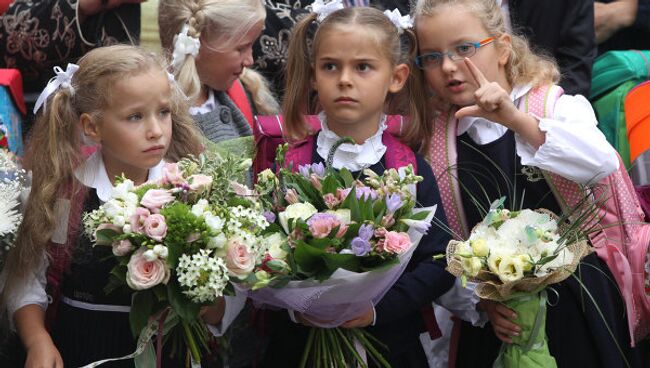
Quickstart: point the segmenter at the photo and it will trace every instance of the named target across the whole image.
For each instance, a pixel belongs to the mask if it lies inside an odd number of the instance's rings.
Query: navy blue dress
[[[628,361],[631,367],[642,367],[638,351],[631,349],[624,304],[610,271],[605,263],[593,253],[583,259],[575,274],[594,298],[612,332],[613,336],[609,332],[595,305],[576,279],[572,276],[561,282],[550,286],[557,294],[550,290],[546,326],[549,349],[560,368],[588,367],[593,368],[625,367],[624,358]],[[493,142],[483,145],[476,144],[466,133],[458,138],[458,178],[466,190],[460,191],[469,228],[483,219],[468,193],[472,193],[483,208],[489,208],[490,202],[507,195],[506,208],[518,208],[522,202],[521,208],[545,208],[560,214],[560,207],[547,184],[536,168],[524,167],[516,154],[514,131],[508,131],[505,135]],[[489,322],[484,328],[473,327],[464,321],[461,330],[456,366],[472,368],[491,367],[498,353],[501,343],[496,337]],[[620,345],[625,358],[617,351],[616,342]]]
[[[444,254],[451,236],[432,224],[428,233],[421,240],[403,274],[375,307],[376,313],[376,326],[367,327],[367,331],[371,333],[388,347],[388,351],[381,352],[394,367],[416,368],[427,367],[427,361],[418,336],[425,331],[425,324],[420,309],[449,290],[454,282],[454,277],[445,270],[446,262],[442,260],[433,261],[432,257],[437,254]],[[262,367],[298,367],[310,328],[291,322],[285,310],[271,313],[270,339]],[[417,200],[419,205],[423,207],[439,204],[435,216],[441,223],[447,223],[434,176],[428,163],[420,156],[416,155],[418,174],[425,179],[417,185]],[[379,162],[369,168],[381,175],[385,171],[384,158]],[[323,162],[322,158],[315,152],[315,144],[311,162]]]

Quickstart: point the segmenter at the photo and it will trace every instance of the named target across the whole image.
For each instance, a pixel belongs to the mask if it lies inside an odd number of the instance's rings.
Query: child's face
[[[473,43],[480,42],[492,36],[483,26],[480,20],[462,5],[442,7],[435,15],[418,17],[416,27],[420,55],[432,52],[444,52],[456,50],[457,46],[469,42]],[[424,68],[424,75],[429,86],[437,96],[446,102],[459,106],[465,106],[473,104],[475,100],[474,93],[479,87],[462,59],[458,60],[452,60],[445,54],[440,65]],[[510,87],[506,77],[505,66],[509,56],[508,48],[497,46],[496,41],[477,48],[474,55],[470,56],[471,60],[490,82],[497,82],[509,92]],[[498,39],[503,43],[509,42],[509,37],[502,36]]]
[[[372,133],[376,131],[379,117],[383,111],[387,93],[400,91],[409,74],[408,66],[401,64],[394,67],[370,29],[355,25],[344,27],[336,27],[322,34],[313,66],[313,88],[317,91],[319,101],[327,116],[329,127],[354,125],[356,129],[366,129]]]
[[[158,164],[166,153],[170,144],[172,133],[171,102],[171,91],[168,78],[162,71],[152,69],[116,81],[112,86],[108,106],[102,111],[99,118],[92,118],[87,114],[82,114],[81,118],[85,134],[101,145],[104,162],[110,179],[123,173],[134,181],[145,180],[148,170]]]
[[[252,48],[254,41],[258,38],[262,31],[264,26],[264,22],[259,22],[249,30],[243,38],[238,43],[231,46],[224,50],[219,43],[222,39],[222,37],[215,36],[208,40],[201,39],[202,45],[196,59],[197,70],[201,83],[217,91],[227,91],[239,77],[245,67],[250,67],[253,63]]]

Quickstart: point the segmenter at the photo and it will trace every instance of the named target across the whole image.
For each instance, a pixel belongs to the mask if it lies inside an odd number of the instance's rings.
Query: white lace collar
[[[214,91],[210,88],[208,88],[208,97],[206,101],[202,105],[198,106],[191,106],[189,109],[189,115],[195,115],[206,114],[212,112],[216,107],[216,103]]]
[[[334,155],[332,166],[336,169],[340,169],[344,167],[353,172],[358,171],[378,163],[386,152],[386,147],[382,141],[382,136],[384,131],[387,127],[386,122],[386,116],[382,114],[377,132],[360,145],[358,144],[343,144],[338,147]],[[322,113],[318,115],[321,122],[321,130],[318,135],[317,140],[317,153],[326,161],[331,147],[341,138],[328,128],[325,115]]]
[[[81,183],[87,187],[96,189],[98,197],[102,202],[106,202],[110,198],[113,186],[108,176],[102,157],[101,152],[98,150],[89,157],[80,167],[75,170],[75,176]],[[162,174],[162,168],[164,164],[164,161],[161,162],[149,170],[148,177],[148,181],[158,179]]]
[[[457,134],[459,136],[467,132],[474,142],[478,144],[487,144],[494,141],[502,136],[507,132],[508,128],[500,124],[489,121],[483,118],[468,116],[467,117],[461,118],[458,123]],[[510,94],[510,98],[514,101],[516,106],[518,106],[518,100],[523,96],[529,92],[532,87],[529,85],[524,86],[517,86],[513,88]]]

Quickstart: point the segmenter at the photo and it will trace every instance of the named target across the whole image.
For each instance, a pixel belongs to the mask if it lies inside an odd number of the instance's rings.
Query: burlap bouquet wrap
[[[573,261],[569,264],[560,267],[542,277],[532,276],[527,276],[519,280],[511,282],[502,282],[496,274],[488,270],[482,269],[476,277],[468,277],[468,280],[477,283],[475,293],[481,298],[499,301],[507,301],[513,293],[524,292],[528,293],[538,291],[548,285],[561,282],[574,273],[579,263],[586,255],[590,254],[593,250],[586,239],[574,241],[565,247],[574,255]],[[447,247],[446,256],[448,265],[446,270],[458,278],[463,274],[463,268],[460,260],[460,256],[456,256],[456,250],[463,242],[455,240],[451,240]],[[559,217],[552,212],[544,209],[539,209],[534,212],[549,214],[556,222]],[[561,235],[568,225],[564,224],[558,224],[558,230]]]

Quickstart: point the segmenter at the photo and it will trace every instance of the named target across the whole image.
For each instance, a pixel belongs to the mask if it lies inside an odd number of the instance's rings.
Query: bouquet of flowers
[[[109,200],[98,209],[84,215],[85,231],[100,245],[111,246],[118,263],[112,273],[106,292],[125,286],[134,291],[130,320],[133,333],[139,336],[138,349],[141,353],[143,343],[149,347],[149,354],[139,355],[135,362],[142,366],[153,366],[152,357],[153,350],[149,341],[154,333],[171,337],[173,354],[181,351],[186,346],[193,361],[200,362],[200,347],[206,347],[206,327],[199,317],[200,307],[212,304],[221,296],[232,291],[228,287],[230,279],[246,279],[255,266],[262,231],[268,226],[259,203],[238,195],[233,188],[241,185],[232,180],[243,180],[252,162],[229,156],[201,157],[188,158],[176,163],[165,164],[162,177],[157,181],[135,186],[131,180],[119,179]]]
[[[356,178],[346,169],[332,170],[319,163],[298,167],[296,173],[283,166],[284,147],[279,148],[276,160],[280,168],[278,176],[269,170],[260,172],[255,189],[267,210],[265,214],[270,225],[265,232],[262,260],[241,287],[252,289],[248,296],[259,303],[299,312],[306,321],[323,328],[312,328],[302,362],[311,366],[342,367],[349,363],[366,365],[353,345],[359,341],[373,360],[384,366],[389,366],[373,346],[374,338],[360,329],[340,329],[335,327],[358,316],[379,301],[402,273],[422,235],[428,230],[436,207],[416,210],[415,184],[423,179],[414,173],[411,166],[399,170],[389,169],[380,175],[365,169],[363,179]]]
[[[0,149],[0,270],[2,270],[7,253],[13,246],[15,238],[16,232],[22,220],[22,215],[19,211],[20,200],[20,196],[26,184],[26,172],[21,169],[12,153],[4,149]]]
[[[521,334],[513,338],[514,344],[504,345],[494,367],[556,367],[555,359],[549,353],[545,332],[546,286],[562,281],[572,274],[583,257],[590,253],[591,249],[585,238],[580,236],[575,223],[564,227],[564,223],[549,211],[524,209],[520,211],[510,211],[503,208],[505,197],[493,203],[484,219],[472,229],[468,241],[451,240],[447,248],[448,270],[465,284],[468,279],[477,283],[475,293],[482,298],[499,301],[517,312],[517,323],[522,329]]]

